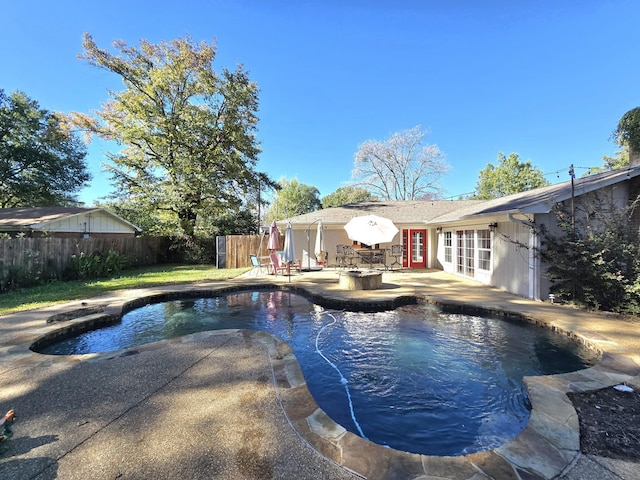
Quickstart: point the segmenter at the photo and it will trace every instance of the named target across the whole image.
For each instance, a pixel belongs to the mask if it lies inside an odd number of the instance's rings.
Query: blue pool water
[[[433,455],[458,455],[497,447],[520,432],[528,422],[530,406],[522,381],[523,376],[553,374],[577,370],[593,365],[596,355],[567,337],[543,328],[512,321],[465,315],[443,314],[430,305],[420,304],[377,313],[325,311],[300,296],[287,291],[235,292],[221,297],[174,301],[148,305],[125,314],[120,324],[89,332],[45,348],[40,352],[52,354],[76,354],[111,351],[206,330],[233,328],[257,329],[272,333],[290,344],[299,360],[310,390],[319,406],[332,418],[347,429],[376,443],[411,452]]]

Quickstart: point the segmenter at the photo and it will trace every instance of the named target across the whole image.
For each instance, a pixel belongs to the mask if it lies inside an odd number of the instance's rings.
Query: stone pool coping
[[[440,457],[412,454],[383,447],[356,436],[334,422],[318,407],[308,390],[298,362],[287,344],[264,332],[244,333],[267,348],[272,367],[278,399],[292,426],[307,443],[323,455],[350,471],[367,478],[470,478],[476,475],[494,478],[555,478],[567,471],[580,456],[578,417],[566,393],[598,389],[630,380],[640,372],[638,356],[629,353],[607,338],[592,332],[582,333],[574,329],[569,330],[561,321],[549,321],[541,316],[525,314],[507,305],[487,305],[482,309],[494,313],[505,312],[571,335],[602,352],[602,360],[592,368],[568,374],[524,378],[533,408],[528,425],[517,437],[494,450],[457,457]],[[379,308],[388,308],[420,298],[447,308],[461,309],[465,304],[451,298],[435,298],[410,285],[399,288],[389,288],[382,292],[358,292],[358,297],[332,292],[330,286],[320,291],[318,282],[294,282],[287,284],[270,278],[253,280],[244,278],[237,281],[202,285],[172,286],[154,289],[133,290],[116,297],[101,297],[76,304],[78,310],[98,306],[101,312],[48,324],[35,324],[13,339],[3,336],[0,345],[0,367],[35,362],[95,361],[161,348],[164,341],[116,352],[66,357],[44,357],[27,350],[34,341],[63,327],[68,329],[81,328],[88,322],[99,322],[119,317],[123,310],[170,297],[194,297],[209,293],[258,288],[282,288],[304,293],[316,301],[321,297],[332,307],[340,306],[353,308],[364,303]]]

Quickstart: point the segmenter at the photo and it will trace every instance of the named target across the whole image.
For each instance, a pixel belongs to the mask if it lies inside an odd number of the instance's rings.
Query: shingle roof
[[[491,200],[381,201],[360,202],[324,209],[283,220],[278,224],[286,224],[288,220],[294,225],[307,225],[321,219],[325,225],[344,225],[353,217],[368,214],[373,214],[388,218],[398,224],[419,223],[434,224],[462,220],[472,216],[494,215],[512,213],[548,213],[555,204],[571,198],[571,180],[561,183]],[[621,169],[608,171],[574,179],[574,195],[577,197],[593,191],[640,175],[640,165],[634,165]]]
[[[4,208],[0,209],[0,226],[5,227],[27,227],[41,223],[51,221],[59,218],[91,211],[96,209],[91,208],[71,207],[38,207],[36,208]]]
[[[320,210],[283,220],[277,223],[286,224],[289,220],[293,226],[300,225],[307,225],[321,219],[325,225],[344,225],[353,217],[372,214],[391,219],[395,223],[402,224],[422,222],[449,212],[454,209],[467,205],[486,203],[478,200],[450,201],[438,200],[440,201],[371,201],[359,202]]]
[[[126,220],[107,210],[102,208],[68,207],[40,207],[28,208],[0,208],[0,230],[9,231],[25,229],[37,229],[41,226],[57,219],[81,214],[101,211],[123,223],[127,224],[136,230],[140,231],[140,228],[132,224]]]
[[[460,206],[461,207],[426,221],[430,223],[440,223],[465,219],[471,216],[504,214],[511,213],[520,213],[529,214],[550,212],[554,205],[571,198],[571,180],[561,183],[531,190],[495,199],[485,201],[480,204]],[[574,184],[574,196],[577,197],[640,175],[640,165],[633,165],[625,168],[603,172],[575,179]]]

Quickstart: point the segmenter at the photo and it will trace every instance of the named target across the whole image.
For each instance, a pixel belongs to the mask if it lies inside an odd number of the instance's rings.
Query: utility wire
[[[599,167],[581,167],[572,165],[568,167],[547,173],[543,173],[543,177],[549,177],[555,175],[559,180],[561,174],[566,172],[570,180],[573,171],[575,177],[575,170],[587,170],[589,175],[592,172],[590,171]],[[454,200],[463,197],[472,197],[476,194],[476,190],[471,192],[451,195],[446,197],[443,197],[442,200]]]

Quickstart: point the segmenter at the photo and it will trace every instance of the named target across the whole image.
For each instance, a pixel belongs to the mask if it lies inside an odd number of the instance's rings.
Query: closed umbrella
[[[326,254],[325,250],[323,230],[323,226],[322,221],[319,221],[317,225],[317,231],[314,251],[317,261],[324,263],[325,261],[325,254]]]
[[[296,261],[295,253],[295,249],[293,233],[291,223],[288,223],[285,231],[284,250],[282,255],[283,261],[289,265]]]
[[[391,242],[399,230],[390,219],[371,214],[357,217],[352,218],[344,227],[348,235],[349,239],[371,246],[382,243],[387,243]]]
[[[272,251],[275,251],[280,249],[279,233],[277,227],[275,220],[271,224],[269,231],[269,235],[267,248]]]

